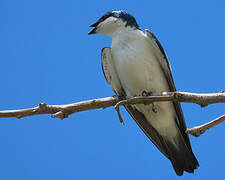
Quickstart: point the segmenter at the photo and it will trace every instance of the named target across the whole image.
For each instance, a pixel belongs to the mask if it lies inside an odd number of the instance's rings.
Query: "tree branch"
[[[55,118],[57,117],[61,119],[67,118],[69,115],[78,112],[85,111],[93,109],[105,108],[107,107],[114,106],[120,100],[116,97],[107,97],[105,98],[96,99],[85,101],[79,102],[71,104],[61,105],[49,105],[45,103],[40,103],[37,107],[26,109],[16,110],[12,110],[0,111],[0,118],[4,118],[13,117],[20,118],[28,116],[44,114],[52,114],[52,117]]]
[[[202,134],[207,130],[223,122],[224,120],[225,122],[225,115],[223,115],[221,116],[216,119],[202,125],[191,128],[186,130],[186,133],[190,134],[196,137],[198,137]]]
[[[106,108],[114,105],[118,113],[119,118],[121,123],[124,123],[122,117],[120,113],[119,106],[123,105],[132,104],[146,104],[158,101],[174,101],[194,103],[199,104],[202,108],[210,104],[217,103],[221,103],[225,102],[225,93],[203,94],[192,93],[182,92],[164,92],[162,93],[155,93],[150,96],[140,96],[127,99],[120,101],[118,97],[115,96],[102,98],[79,102],[71,104],[61,105],[48,105],[45,103],[41,103],[36,107],[28,109],[0,111],[0,118],[4,118],[13,117],[20,118],[28,116],[44,114],[52,114],[53,119],[57,117],[63,119],[74,113],[93,109]],[[187,130],[186,132],[196,137],[200,136],[202,134],[207,130],[224,121],[225,121],[225,115],[224,115],[210,122]]]

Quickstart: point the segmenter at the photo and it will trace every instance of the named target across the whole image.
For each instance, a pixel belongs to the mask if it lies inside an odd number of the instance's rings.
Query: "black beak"
[[[88,34],[88,35],[95,34],[96,34],[96,29],[98,28],[95,28],[91,30]]]
[[[88,35],[95,34],[96,34],[97,27],[99,23],[100,22],[96,22],[96,23],[90,25],[89,27],[93,27],[95,28],[91,30],[88,34]]]

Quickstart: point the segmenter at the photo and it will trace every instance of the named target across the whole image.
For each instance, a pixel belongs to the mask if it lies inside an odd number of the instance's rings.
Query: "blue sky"
[[[94,22],[109,10],[123,9],[134,15],[141,28],[150,28],[159,39],[165,50],[172,67],[174,79],[178,90],[194,92],[218,92],[225,90],[224,79],[224,71],[225,61],[224,57],[225,25],[224,21],[225,15],[225,1],[219,0],[211,1],[207,0],[201,1],[190,0],[186,1],[146,1],[132,1],[110,0],[106,1],[68,0],[64,1],[42,0],[37,1],[23,0],[0,0],[0,58],[1,62],[0,71],[1,92],[0,97],[0,110],[26,108],[35,106],[42,101],[51,104],[63,104],[114,95],[111,89],[105,80],[101,68],[100,58],[101,48],[110,45],[111,39],[100,35],[90,36],[86,35],[90,30],[89,25]],[[125,126],[120,124],[115,110],[111,107],[103,110],[94,110],[75,114],[64,120],[53,119],[48,115],[28,117],[18,120],[13,118],[7,119],[0,119],[0,139],[1,144],[0,153],[0,179],[11,180],[65,179],[69,180],[130,179],[212,179],[224,177],[225,148],[224,137],[224,123],[198,138],[190,137],[192,144],[193,150],[200,163],[199,169],[193,174],[185,174],[181,177],[177,177],[169,161],[158,151],[126,112],[122,110]],[[192,127],[214,119],[224,113],[224,104],[213,105],[203,108],[193,104],[182,104],[187,126]]]

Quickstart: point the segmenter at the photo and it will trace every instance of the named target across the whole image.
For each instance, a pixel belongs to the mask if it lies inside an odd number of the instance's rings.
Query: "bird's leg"
[[[156,108],[154,103],[152,102],[153,103],[144,102],[144,105],[152,105],[152,111],[155,113],[157,113],[157,108]],[[150,91],[149,92],[145,91],[144,91],[142,92],[142,96],[150,96],[154,93]]]
[[[152,111],[155,113],[157,113],[157,108],[156,108],[154,103],[150,103],[152,104]]]
[[[148,92],[144,90],[142,93],[142,96],[146,96],[144,97],[150,96],[154,93],[152,92]],[[142,104],[147,105],[152,104],[154,103],[145,102]]]

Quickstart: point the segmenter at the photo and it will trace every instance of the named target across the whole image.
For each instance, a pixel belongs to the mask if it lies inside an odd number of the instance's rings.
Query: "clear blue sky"
[[[45,102],[49,104],[63,104],[114,95],[106,81],[101,70],[100,55],[102,47],[110,46],[111,40],[101,35],[88,36],[89,26],[109,10],[125,10],[135,16],[137,21],[142,29],[149,28],[153,31],[162,44],[170,60],[177,89],[181,91],[202,92],[217,92],[225,90],[224,73],[225,59],[224,55],[225,29],[225,1],[221,0],[210,1],[206,0],[199,1],[193,0],[185,1],[148,1],[131,1],[111,0],[105,1],[69,0],[65,1],[47,0],[32,1],[28,0],[0,0],[0,59],[1,63],[0,72],[1,91],[0,96],[0,110],[26,108],[35,106],[40,102]],[[158,151],[126,112],[122,112],[125,122],[125,126],[120,125],[116,112],[112,107],[102,110],[94,110],[75,114],[64,120],[54,119],[47,115],[28,117],[18,120],[13,118],[9,119],[0,119],[0,170],[0,180],[31,180],[64,179],[69,180],[130,179],[212,179],[224,177],[225,148],[225,126],[222,124],[198,138],[191,138],[193,150],[201,165],[194,175],[185,173],[183,177],[177,177],[169,161]],[[225,108],[223,104],[212,105],[205,108],[192,104],[182,104],[185,117],[188,127],[192,127],[211,120],[223,114]]]

